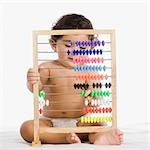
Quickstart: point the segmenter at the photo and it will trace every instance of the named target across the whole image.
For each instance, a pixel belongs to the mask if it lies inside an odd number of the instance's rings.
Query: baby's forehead
[[[65,42],[74,41],[85,41],[89,39],[89,35],[63,35],[61,39],[61,40]]]

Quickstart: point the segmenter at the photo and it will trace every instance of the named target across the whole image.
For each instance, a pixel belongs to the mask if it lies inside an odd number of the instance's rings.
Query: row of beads
[[[106,71],[106,66],[105,65],[103,66],[99,65],[93,66],[88,65],[82,66],[76,65],[78,66],[75,66],[73,67],[74,71],[103,71],[101,70]]]
[[[90,95],[90,96],[95,97],[106,96],[110,96],[111,93],[108,91],[97,91],[91,90]],[[86,91],[84,90],[81,91],[81,96],[83,96],[84,97],[86,93]]]
[[[49,100],[48,99],[46,100],[42,98],[39,98],[39,107],[48,106],[49,106]]]
[[[81,64],[90,63],[101,63],[99,62],[103,63],[104,62],[104,58],[102,57],[101,59],[100,57],[96,58],[88,58],[84,57],[80,57],[78,58],[73,58],[73,62],[76,64],[78,64],[83,63]]]
[[[107,122],[112,122],[112,117],[81,117],[80,119],[81,123],[94,123]]]
[[[112,108],[111,107],[107,108],[103,108],[91,107],[87,107],[83,109],[83,112],[86,113],[111,113],[112,112]]]
[[[85,106],[97,106],[95,107],[102,105],[109,105],[112,103],[108,100],[106,100],[102,99],[104,100],[97,99],[93,99],[89,100],[87,97],[84,102]]]
[[[105,41],[104,40],[102,41],[98,41],[100,40],[94,41],[95,40],[91,41],[82,41],[70,42],[71,46],[74,44],[77,46],[82,46],[80,47],[85,46],[102,46],[100,45],[104,46],[105,45]]]
[[[83,89],[87,90],[88,89],[90,85],[87,83],[78,83],[74,84],[74,89]],[[105,86],[107,88],[111,88],[111,83],[104,83],[106,84],[98,83],[93,83],[91,86],[94,88],[102,88],[102,86]]]
[[[94,80],[107,80],[108,79],[108,75],[107,74],[103,75],[104,74],[99,74],[97,75],[78,75],[76,76],[76,80],[85,80],[89,81]]]
[[[103,51],[102,49],[98,50],[100,49],[95,50],[97,49],[83,50],[77,50],[79,49],[71,51],[68,49],[67,52],[68,55],[73,55],[71,54],[76,55],[100,55],[98,54],[102,55]]]

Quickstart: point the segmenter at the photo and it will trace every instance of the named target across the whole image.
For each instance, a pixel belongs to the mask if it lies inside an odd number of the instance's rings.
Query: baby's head
[[[73,51],[75,49],[87,49],[90,47],[76,47],[75,44],[71,45],[71,42],[80,41],[87,41],[95,39],[93,35],[82,35],[78,34],[80,35],[52,35],[50,41],[50,43],[52,47],[58,54],[58,59],[61,64],[65,66],[73,66],[74,64],[72,60],[74,56],[70,54],[70,55],[67,54],[67,50]],[[91,23],[88,19],[81,15],[75,14],[70,14],[62,16],[52,28],[52,30],[59,30],[76,29],[93,29],[93,27]]]

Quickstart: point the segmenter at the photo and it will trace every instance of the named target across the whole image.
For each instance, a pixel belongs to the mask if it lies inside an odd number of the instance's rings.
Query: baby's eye
[[[86,49],[86,47],[80,47],[80,49]]]
[[[65,44],[66,47],[71,47],[71,45],[67,45]]]

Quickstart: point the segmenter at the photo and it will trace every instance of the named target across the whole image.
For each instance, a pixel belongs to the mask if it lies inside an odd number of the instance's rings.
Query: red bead
[[[110,106],[109,110],[110,114],[112,112],[112,108]]]
[[[105,111],[104,107],[102,110],[103,114]]]
[[[108,113],[108,108],[104,109],[106,110],[106,113]]]
[[[104,61],[104,58],[102,56],[101,60],[103,64]]]
[[[99,108],[99,112],[101,113],[101,108]]]
[[[98,113],[98,108],[95,108],[95,112]]]
[[[42,112],[42,109],[39,109],[39,113],[42,114],[43,110]]]

